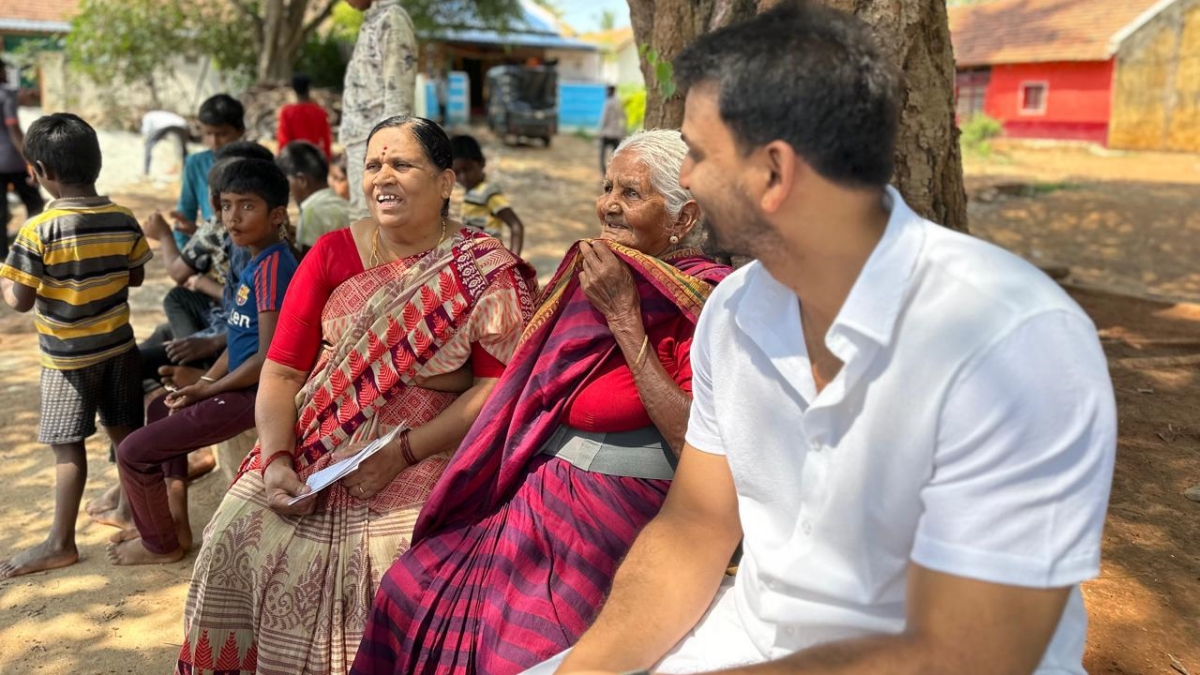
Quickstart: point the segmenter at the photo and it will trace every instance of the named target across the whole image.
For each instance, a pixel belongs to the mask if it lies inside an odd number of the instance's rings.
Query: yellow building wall
[[[1125,149],[1160,150],[1200,152],[1200,0],[1181,0],[1125,40],[1118,53],[1113,85],[1113,104],[1109,132],[1109,147]]]

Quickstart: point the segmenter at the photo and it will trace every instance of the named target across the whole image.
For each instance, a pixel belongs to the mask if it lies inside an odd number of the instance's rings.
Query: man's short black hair
[[[320,183],[328,180],[329,165],[322,151],[311,143],[304,141],[294,141],[287,144],[282,150],[277,158],[276,163],[286,176],[301,175],[306,176]]]
[[[92,185],[97,180],[102,166],[101,150],[95,130],[80,117],[69,113],[54,113],[42,117],[34,122],[25,133],[24,152],[27,160],[33,164],[40,163],[53,173],[55,179],[65,185]]]
[[[297,73],[292,77],[292,87],[297,96],[303,98],[309,97],[311,82],[310,78],[306,75]]]
[[[850,187],[882,187],[893,173],[893,155],[899,119],[900,78],[873,40],[869,27],[855,16],[802,0],[787,0],[769,11],[748,20],[700,37],[680,54],[674,63],[676,81],[683,90],[708,83],[716,86],[720,116],[744,152],[776,140],[785,141],[824,178]]]
[[[455,135],[450,140],[452,157],[456,159],[476,161],[483,165],[486,161],[481,148],[478,142],[473,136],[467,135]]]
[[[229,126],[239,131],[245,131],[244,114],[244,108],[238,100],[227,94],[217,94],[204,101],[199,108],[198,117],[201,123],[211,126]]]
[[[287,179],[274,162],[257,159],[236,159],[225,165],[219,176],[219,186],[210,186],[216,194],[232,193],[257,195],[262,198],[269,208],[286,207],[288,202],[289,190]]]

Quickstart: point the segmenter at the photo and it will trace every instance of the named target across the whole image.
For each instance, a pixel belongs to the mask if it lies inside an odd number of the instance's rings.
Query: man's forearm
[[[737,533],[719,531],[697,518],[663,512],[644,528],[615,577],[612,592],[596,622],[582,637],[557,673],[596,670],[616,672],[651,667],[691,630],[707,609],[715,596],[738,540]]]

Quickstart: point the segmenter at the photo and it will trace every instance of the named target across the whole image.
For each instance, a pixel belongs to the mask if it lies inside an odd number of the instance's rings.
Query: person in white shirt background
[[[603,611],[572,650],[527,672],[571,673],[641,671],[859,675],[1081,675],[1087,617],[1078,584],[1098,574],[1101,535],[1113,470],[1116,427],[1112,386],[1092,322],[1066,294],[1035,268],[1006,251],[922,219],[890,188],[902,86],[861,21],[848,14],[807,3],[785,2],[765,14],[700,38],[675,60],[676,81],[687,94],[683,133],[689,149],[680,183],[693,191],[722,250],[758,258],[718,286],[699,321],[692,354],[695,390],[687,437],[675,480],[659,515],[644,528],[618,573]],[[745,553],[732,583],[723,574],[740,540]]]
[[[145,145],[144,170],[144,175],[149,176],[150,172],[153,148],[162,140],[169,136],[175,136],[178,143],[181,158],[180,173],[188,157],[188,143],[191,139],[191,134],[185,118],[173,112],[162,110],[151,110],[142,117],[141,130]]]
[[[606,100],[602,115],[599,133],[601,176],[605,175],[607,170],[607,158],[610,151],[614,151],[626,135],[627,120],[622,102],[616,93],[616,87],[609,85],[606,91]]]

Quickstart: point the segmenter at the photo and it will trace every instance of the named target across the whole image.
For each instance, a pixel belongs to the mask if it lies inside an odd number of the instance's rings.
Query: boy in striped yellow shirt
[[[143,423],[139,357],[129,321],[128,287],[141,285],[150,251],[139,225],[129,211],[96,194],[95,183],[101,169],[101,154],[95,131],[78,116],[59,112],[37,120],[26,133],[25,154],[41,184],[54,198],[42,214],[26,221],[0,270],[0,289],[7,304],[22,313],[35,308],[35,323],[41,350],[41,415],[38,441],[51,445],[56,457],[55,516],[47,540],[0,563],[0,579],[71,565],[78,560],[74,526],[86,478],[85,439],[94,433],[96,413],[115,446]]]

